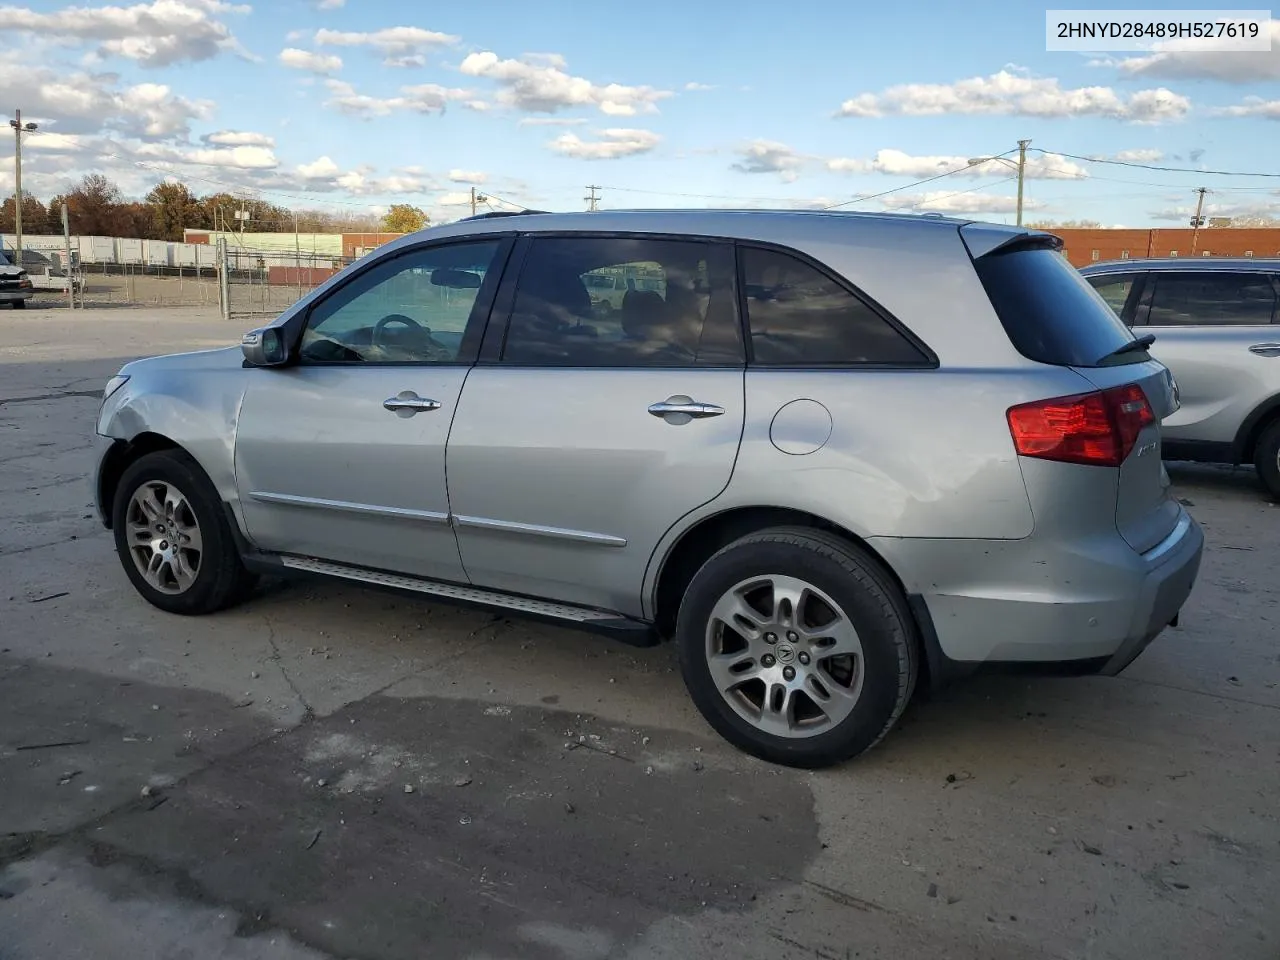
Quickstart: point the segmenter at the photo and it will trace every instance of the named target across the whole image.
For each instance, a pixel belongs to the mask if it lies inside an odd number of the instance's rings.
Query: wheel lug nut
[[[806,652],[800,652],[798,656],[799,662],[803,665],[809,665],[811,659],[809,654]]]
[[[792,642],[798,641],[799,637],[798,633],[794,631],[788,631],[786,635],[788,640]]]
[[[790,666],[786,666],[783,671],[784,678],[788,681],[794,680],[796,673],[795,669]]]
[[[778,642],[778,638],[775,633],[769,632],[764,635],[764,639],[766,643],[771,644],[775,644]]]
[[[770,668],[774,666],[776,662],[776,660],[774,656],[767,654],[761,658],[762,665],[766,668]]]

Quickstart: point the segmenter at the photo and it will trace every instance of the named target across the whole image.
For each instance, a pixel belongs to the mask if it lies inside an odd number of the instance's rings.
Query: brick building
[[[1187,257],[1191,256],[1280,258],[1280,228],[1254,228],[1206,227],[1200,229],[1193,242],[1194,230],[1190,228],[1160,229],[1110,229],[1048,228],[1049,232],[1061,237],[1064,242],[1064,252],[1073,266],[1080,267],[1092,262],[1149,257]]]

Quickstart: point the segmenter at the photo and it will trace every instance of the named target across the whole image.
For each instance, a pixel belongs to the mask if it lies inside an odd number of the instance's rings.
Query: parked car
[[[432,228],[394,241],[325,282],[240,346],[130,362],[105,387],[96,498],[129,579],[148,602],[178,614],[207,614],[245,597],[256,573],[301,574],[392,589],[580,626],[641,644],[674,638],[688,692],[709,723],[737,747],[779,763],[813,767],[839,762],[874,746],[896,723],[919,680],[934,686],[989,663],[1115,675],[1177,616],[1197,576],[1204,536],[1169,490],[1160,455],[1161,421],[1178,408],[1172,378],[1058,252],[1059,240],[1037,231],[929,217],[689,210],[495,216]],[[631,289],[620,302],[621,324],[595,327],[586,275],[639,264],[662,271],[662,290]]]
[[[1150,352],[1171,368],[1180,390],[1181,406],[1163,424],[1165,458],[1228,464],[1254,464],[1268,493],[1280,501],[1280,259],[1173,258],[1118,261],[1086,265],[1081,272],[1128,326],[1156,337]]]
[[[8,303],[15,309],[23,309],[34,292],[33,284],[26,271],[13,264],[8,258],[4,251],[0,251],[0,303]]]

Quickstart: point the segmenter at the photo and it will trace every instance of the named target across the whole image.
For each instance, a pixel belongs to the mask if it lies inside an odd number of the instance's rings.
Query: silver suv
[[[1181,407],[1164,422],[1164,458],[1231,464],[1254,463],[1269,494],[1280,501],[1280,260],[1215,258],[1188,259],[1168,258],[1108,262],[1089,265],[1080,271],[1126,323],[1156,337],[1150,353],[1171,367],[1181,390]]]
[[[256,573],[314,575],[529,615],[646,644],[673,637],[690,694],[710,724],[736,746],[778,763],[818,767],[861,754],[891,730],[920,679],[932,686],[988,663],[1116,674],[1177,616],[1199,571],[1202,531],[1170,493],[1160,454],[1160,420],[1177,410],[1175,383],[1041,232],[937,218],[837,214],[680,210],[486,217],[430,229],[392,242],[324,283],[238,347],[130,362],[108,385],[97,427],[103,438],[96,496],[128,577],[149,602],[172,613],[209,613],[245,596]],[[593,308],[589,276],[643,277],[609,311]]]

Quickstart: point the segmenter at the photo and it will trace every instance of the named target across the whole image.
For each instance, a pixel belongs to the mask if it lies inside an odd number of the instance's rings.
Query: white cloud
[[[1116,153],[1113,159],[1125,162],[1138,163],[1155,163],[1163,159],[1164,155],[1162,150],[1151,148],[1121,150]]]
[[[343,65],[341,58],[335,55],[321,54],[296,48],[284,48],[279,55],[279,61],[285,66],[322,75],[333,73],[341,69]]]
[[[223,130],[203,135],[201,139],[204,143],[222,146],[256,146],[275,147],[275,140],[272,136],[256,132],[227,130]]]
[[[890,87],[878,94],[864,93],[843,102],[837,115],[845,117],[878,117],[891,114],[917,116],[946,115],[1006,115],[1051,118],[1099,116],[1139,123],[1157,123],[1184,118],[1192,106],[1189,99],[1164,88],[1141,90],[1126,97],[1105,86],[1062,88],[1057,79],[1032,77],[1020,71],[1006,69],[986,77],[972,77],[949,84],[903,84]]]
[[[528,112],[549,113],[572,106],[593,106],[607,115],[622,116],[657,112],[657,101],[670,96],[671,92],[647,86],[628,86],[614,83],[599,85],[584,78],[571,75],[564,71],[565,58],[552,54],[527,56],[521,59],[500,59],[494,52],[470,53],[458,67],[463,74],[490,79],[499,84],[498,103]]]
[[[337,9],[343,7],[345,3],[345,0],[317,0],[317,8],[321,10],[326,10]]]
[[[1015,213],[1018,199],[1014,196],[994,196],[975,192],[961,193],[954,191],[939,190],[915,194],[898,194],[882,198],[880,202],[886,210],[974,214],[982,213]],[[1024,210],[1042,209],[1046,204],[1029,198],[1024,198]]]
[[[450,101],[468,101],[473,97],[470,91],[453,88],[446,88],[436,84],[425,84],[401,87],[399,96],[382,98],[361,94],[348,82],[329,78],[325,83],[331,95],[325,105],[349,115],[363,117],[386,116],[394,112],[404,111],[428,114],[445,112],[446,106]]]
[[[589,121],[585,118],[564,118],[542,117],[523,117],[518,122],[518,126],[573,126],[585,124]]]
[[[210,148],[188,148],[159,144],[142,144],[132,149],[131,154],[140,159],[191,165],[219,167],[240,170],[270,170],[279,166],[279,162],[270,148],[258,146],[218,147]]]
[[[1256,217],[1271,218],[1280,216],[1280,199],[1256,201],[1237,201],[1228,203],[1208,202],[1201,211],[1204,217],[1213,217],[1249,218]],[[1170,206],[1151,211],[1147,214],[1154,220],[1181,222],[1185,224],[1195,213],[1195,204],[1189,203]]]
[[[451,169],[448,174],[448,178],[451,182],[480,185],[486,182],[488,178],[486,173],[478,171],[471,171],[460,169]]]
[[[1008,177],[1015,171],[1009,166],[1017,161],[1009,157],[971,165],[968,157],[940,155],[936,156],[916,156],[894,149],[881,149],[870,159],[833,158],[827,161],[827,168],[833,172],[856,174],[876,173],[913,178],[924,178],[946,173],[961,177]],[[1089,174],[1085,167],[1055,154],[1034,154],[1028,156],[1025,167],[1025,176],[1030,179],[1086,179]]]
[[[1258,117],[1271,120],[1280,120],[1280,100],[1267,101],[1259,97],[1249,96],[1244,99],[1242,103],[1219,109],[1215,112],[1221,115],[1236,117]]]
[[[684,90],[694,92],[708,91],[716,89],[715,85],[713,85],[691,81],[684,85]]]
[[[445,193],[436,198],[435,203],[441,206],[469,206],[471,202],[471,195],[469,191],[456,191]]]
[[[456,44],[461,39],[457,36],[410,26],[398,26],[369,32],[338,31],[326,29],[317,30],[314,37],[315,43],[322,46],[369,47],[384,56],[384,65],[399,67],[425,65],[425,53]]]
[[[580,159],[616,159],[648,152],[655,148],[661,140],[661,136],[653,132],[641,129],[612,128],[601,130],[599,140],[585,141],[573,133],[567,132],[547,144],[554,152]]]
[[[100,56],[117,56],[135,61],[144,67],[161,67],[182,62],[196,62],[211,59],[224,51],[244,52],[228,26],[215,15],[248,12],[250,7],[213,0],[153,0],[128,6],[68,7],[47,14],[12,6],[0,7],[0,31],[25,31],[43,39],[94,45]]]
[[[1120,59],[1109,58],[1094,61],[1095,65],[1112,66],[1125,75],[1133,77],[1155,77],[1173,79],[1208,79],[1241,84],[1280,80],[1280,20],[1272,20],[1270,24],[1271,51],[1225,51],[1195,52],[1194,41],[1168,41],[1158,44],[1152,53]]]
[[[741,159],[730,165],[732,169],[746,173],[778,173],[785,181],[792,181],[796,179],[799,170],[808,159],[803,155],[798,153],[785,144],[773,141],[759,139],[751,142],[738,151]]]
[[[306,179],[330,178],[339,174],[340,170],[336,163],[328,156],[322,156],[310,163],[299,164],[295,169],[300,176]]]

